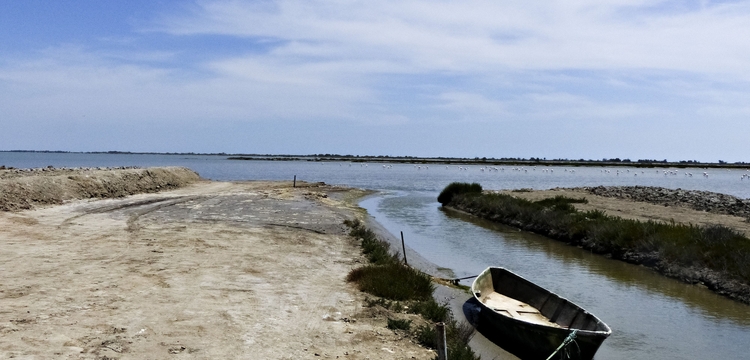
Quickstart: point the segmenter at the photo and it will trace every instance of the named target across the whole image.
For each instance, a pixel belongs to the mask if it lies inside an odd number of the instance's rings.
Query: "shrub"
[[[410,311],[414,313],[419,314],[426,319],[435,322],[442,322],[446,321],[449,317],[450,313],[446,305],[442,305],[437,303],[434,298],[429,298],[429,299],[415,303],[410,307]]]
[[[387,321],[387,328],[393,330],[409,330],[411,325],[411,320],[401,319],[402,320],[388,318]]]
[[[452,360],[474,360],[479,358],[468,345],[469,342],[474,333],[473,328],[469,325],[455,321],[454,319],[448,319],[445,323],[446,338],[447,346],[448,358]],[[416,332],[416,340],[422,345],[433,349],[437,347],[437,330],[432,326],[420,326]]]
[[[483,188],[477,183],[470,183],[453,182],[444,188],[437,198],[438,202],[439,202],[443,205],[450,203],[455,195],[460,194],[466,194],[470,193],[477,194],[481,194]]]
[[[437,347],[437,330],[432,326],[421,325],[423,326],[418,327],[416,334],[416,338],[418,342],[422,345],[426,347],[433,348],[433,349]]]
[[[393,262],[399,262],[398,256],[390,253],[390,245],[382,240],[379,240],[373,231],[365,227],[359,220],[355,219],[354,221],[347,220],[343,223],[351,227],[350,236],[361,240],[361,246],[363,253],[367,258],[369,262],[376,264],[387,264]]]
[[[428,320],[446,323],[446,336],[449,358],[453,360],[474,360],[478,358],[467,344],[474,329],[464,324],[459,325],[450,315],[450,311],[447,306],[438,304],[433,298],[434,286],[430,276],[418,270],[401,263],[397,256],[389,254],[388,244],[377,239],[373,231],[365,228],[358,220],[348,221],[343,222],[352,228],[350,235],[361,240],[362,250],[367,256],[371,264],[352,270],[347,276],[347,281],[355,282],[359,289],[382,298],[377,300],[366,299],[366,305],[371,306],[380,305],[386,308],[399,311],[405,307],[398,301],[411,301],[410,310]],[[420,326],[415,332],[415,336],[421,344],[434,348],[437,344],[436,332],[432,326]],[[388,318],[388,329],[398,329],[409,330],[411,326],[411,320],[397,320]]]
[[[386,299],[398,301],[413,300],[425,300],[431,298],[434,287],[430,276],[400,263],[391,263],[384,265],[369,265],[352,270],[347,277],[347,281],[355,282],[360,290]]]

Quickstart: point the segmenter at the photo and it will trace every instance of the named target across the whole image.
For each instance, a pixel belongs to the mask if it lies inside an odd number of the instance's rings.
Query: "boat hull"
[[[594,316],[578,306],[548,291],[505,269],[499,268],[489,268],[477,278],[472,286],[472,291],[481,308],[479,328],[483,333],[490,332],[492,338],[499,339],[505,349],[524,359],[546,359],[555,352],[558,348],[573,331],[577,330],[574,341],[565,348],[572,359],[592,359],[602,343],[611,333],[609,327]],[[546,318],[552,320],[547,325],[523,320],[488,306],[488,291],[493,291],[499,294],[521,301],[537,310]]]

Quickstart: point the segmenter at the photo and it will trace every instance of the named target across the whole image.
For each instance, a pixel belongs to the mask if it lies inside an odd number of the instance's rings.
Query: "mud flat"
[[[28,202],[30,209],[0,212],[0,310],[0,358],[140,359],[151,358],[231,359],[410,359],[432,359],[436,353],[414,344],[407,336],[387,329],[387,313],[363,306],[365,296],[344,280],[348,272],[365,261],[342,220],[366,216],[355,202],[365,191],[312,184],[269,182],[212,182],[200,180],[196,178],[172,189],[145,193],[109,198],[48,195],[55,200]],[[71,189],[78,184],[58,177],[82,176],[78,173],[50,175],[48,181],[11,176],[12,186],[28,190],[35,181],[56,190],[62,181]]]

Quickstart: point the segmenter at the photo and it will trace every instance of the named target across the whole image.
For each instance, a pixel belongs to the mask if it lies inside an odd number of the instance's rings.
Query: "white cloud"
[[[276,2],[256,2],[225,1],[203,2],[201,7],[190,15],[165,18],[159,29],[174,34],[213,34],[280,39],[308,45],[295,54],[292,48],[286,49],[288,55],[340,58],[371,58],[385,60],[397,60],[414,71],[496,72],[509,69],[655,69],[699,72],[745,74],[750,67],[750,27],[750,7],[747,2],[708,6],[680,12],[665,11],[653,6],[667,3],[639,1],[558,1],[539,3],[516,1],[497,2],[493,1],[435,2],[408,1],[346,2],[285,0]]]
[[[474,121],[501,121],[506,120],[509,114],[506,104],[501,101],[489,99],[482,94],[457,92],[448,92],[440,94],[439,99],[438,108],[444,109],[456,115],[458,119]]]
[[[85,116],[101,122],[170,123],[281,121],[289,123],[325,120],[342,126],[372,124],[414,129],[435,123],[434,129],[455,121],[510,124],[528,133],[544,128],[575,128],[578,137],[625,128],[636,122],[650,122],[650,132],[669,132],[676,118],[695,125],[720,117],[725,125],[745,119],[750,89],[750,1],[693,3],[692,7],[676,7],[673,1],[586,0],[538,2],[473,0],[463,1],[259,1],[205,0],[178,13],[166,14],[132,33],[96,39],[111,46],[102,49],[99,44],[56,45],[47,50],[12,59],[0,57],[0,105],[7,117],[28,121],[67,121]],[[215,40],[237,39],[240,45],[212,53],[194,45]],[[160,41],[171,46],[160,48]]]

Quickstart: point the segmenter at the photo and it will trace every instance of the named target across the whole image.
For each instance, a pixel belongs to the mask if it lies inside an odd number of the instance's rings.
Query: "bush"
[[[454,182],[445,187],[439,195],[437,199],[443,206],[451,202],[454,196],[458,194],[466,194],[470,193],[477,194],[481,194],[483,188],[477,183],[468,183]]]
[[[410,307],[410,311],[413,313],[419,314],[426,319],[435,322],[443,322],[449,319],[450,312],[446,305],[442,305],[437,303],[434,298],[429,298],[429,299],[415,303]]]
[[[474,360],[479,358],[468,345],[469,342],[474,332],[473,328],[469,325],[455,321],[454,319],[450,319],[445,322],[446,339],[447,345],[448,358],[452,360]],[[420,326],[416,332],[416,340],[422,345],[433,349],[437,347],[437,330],[432,326]]]
[[[350,236],[361,240],[361,247],[369,262],[381,265],[400,261],[398,256],[390,253],[390,244],[378,239],[373,231],[362,225],[360,221],[355,219],[354,221],[347,220],[343,223],[351,227]]]
[[[430,276],[400,263],[391,263],[384,265],[369,265],[352,270],[347,277],[347,281],[355,282],[360,290],[387,299],[396,301],[415,300],[425,300],[431,298],[434,288]]]
[[[419,343],[424,346],[429,348],[433,348],[433,349],[437,347],[437,332],[434,326],[429,326],[423,325],[418,328],[416,334],[416,338]]]
[[[361,240],[361,246],[371,264],[352,270],[347,277],[347,281],[355,282],[359,289],[382,298],[377,300],[366,299],[367,306],[379,305],[389,309],[399,311],[405,307],[399,301],[411,301],[410,310],[428,320],[436,322],[445,322],[448,353],[450,360],[474,360],[478,358],[467,344],[474,329],[464,324],[459,325],[451,316],[447,305],[440,305],[433,299],[434,286],[430,276],[418,270],[401,263],[397,256],[389,254],[389,244],[377,239],[374,232],[364,227],[358,220],[343,222],[352,228],[350,235]],[[437,339],[436,332],[432,326],[419,326],[414,334],[418,342],[435,349]],[[387,328],[409,330],[411,326],[411,320],[397,320],[388,318]]]
[[[387,318],[387,328],[393,330],[409,330],[411,325],[411,320],[401,319],[403,320]]]

